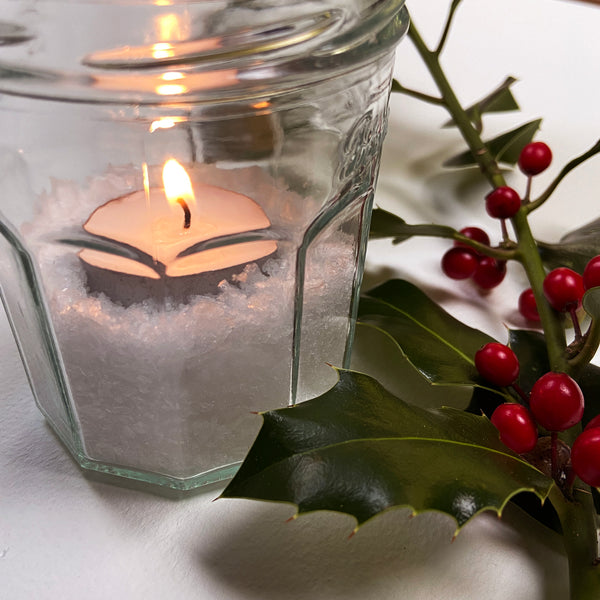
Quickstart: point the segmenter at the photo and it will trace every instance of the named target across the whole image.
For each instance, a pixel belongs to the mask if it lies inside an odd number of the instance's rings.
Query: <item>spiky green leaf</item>
[[[357,372],[341,371],[338,384],[320,397],[293,407],[263,413],[264,424],[253,446],[237,474],[223,493],[223,497],[241,497],[297,504],[299,514],[322,509],[351,514],[359,524],[392,507],[407,506],[418,512],[433,510],[444,512],[455,519],[459,528],[475,515],[486,510],[500,512],[512,497],[524,491],[535,493],[541,500],[546,499],[553,481],[501,445],[497,432],[487,418],[448,408],[429,410],[410,405],[386,391],[376,380]]]
[[[404,280],[391,280],[365,294],[361,299],[359,307],[359,321],[382,330],[395,341],[402,352],[419,372],[433,384],[479,386],[490,387],[478,375],[474,362],[475,352],[485,344],[495,340],[486,334],[468,326],[453,317],[412,283]],[[506,394],[498,389],[494,389],[494,393]]]
[[[582,274],[588,261],[592,258],[600,254],[600,218],[564,235],[558,244],[554,244],[540,243],[539,246],[542,259],[549,268],[555,268],[561,266],[566,266]]]

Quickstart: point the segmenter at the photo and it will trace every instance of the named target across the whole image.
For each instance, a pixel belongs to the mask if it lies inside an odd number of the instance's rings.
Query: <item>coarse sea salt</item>
[[[298,400],[326,391],[336,381],[335,373],[326,363],[341,365],[347,339],[357,251],[355,235],[331,226],[314,240],[307,252],[302,301],[297,300],[297,253],[307,227],[322,207],[315,201],[286,189],[256,167],[230,171],[203,164],[191,170],[192,178],[248,195],[261,205],[277,233],[278,252],[259,267],[248,263],[240,274],[220,283],[216,294],[192,297],[186,304],[165,304],[159,308],[151,300],[123,308],[102,294],[89,294],[77,248],[57,241],[81,232],[81,226],[98,206],[141,187],[141,174],[132,167],[111,168],[106,174],[90,179],[84,188],[67,181],[54,181],[51,190],[42,196],[38,213],[24,228],[38,262],[39,270],[72,397],[73,407],[86,455],[94,461],[185,479],[242,460],[261,424],[254,412],[288,405],[290,396],[294,341],[300,339]],[[302,326],[294,339],[295,308],[302,308]]]

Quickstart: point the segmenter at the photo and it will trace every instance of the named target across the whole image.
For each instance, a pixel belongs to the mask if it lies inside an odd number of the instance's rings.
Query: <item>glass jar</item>
[[[185,490],[231,476],[261,424],[253,412],[283,406],[323,393],[337,378],[330,364],[347,367],[371,208],[386,120],[395,45],[409,24],[402,0],[311,0],[291,4],[282,0],[136,1],[0,0],[0,259],[2,296],[39,409],[83,468]]]

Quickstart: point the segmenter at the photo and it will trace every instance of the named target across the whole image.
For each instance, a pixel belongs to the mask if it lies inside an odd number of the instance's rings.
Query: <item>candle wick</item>
[[[187,204],[183,198],[179,198],[178,197],[177,202],[182,208],[184,212],[184,229],[188,229],[190,227],[191,223],[191,212]]]

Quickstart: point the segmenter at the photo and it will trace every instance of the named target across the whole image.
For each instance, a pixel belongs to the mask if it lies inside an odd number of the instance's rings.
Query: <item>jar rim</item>
[[[0,93],[86,102],[157,104],[179,104],[236,100],[278,95],[361,67],[392,51],[408,29],[408,14],[402,0],[307,0],[292,8],[281,0],[220,1],[210,0],[209,4],[226,7],[209,15],[210,26],[169,41],[148,35],[139,43],[114,44],[115,35],[106,44],[101,35],[92,48],[87,48],[66,67],[44,63],[31,48],[52,44],[49,33],[57,30],[31,27],[26,22],[0,23]],[[114,3],[101,0],[64,0],[60,2],[45,0],[38,7],[62,5],[66,7],[94,7],[89,16],[91,21],[107,7],[116,8]],[[170,14],[155,0],[153,4],[132,2],[129,6],[142,6],[160,16]],[[171,9],[203,6],[206,14],[206,3],[167,1]]]

